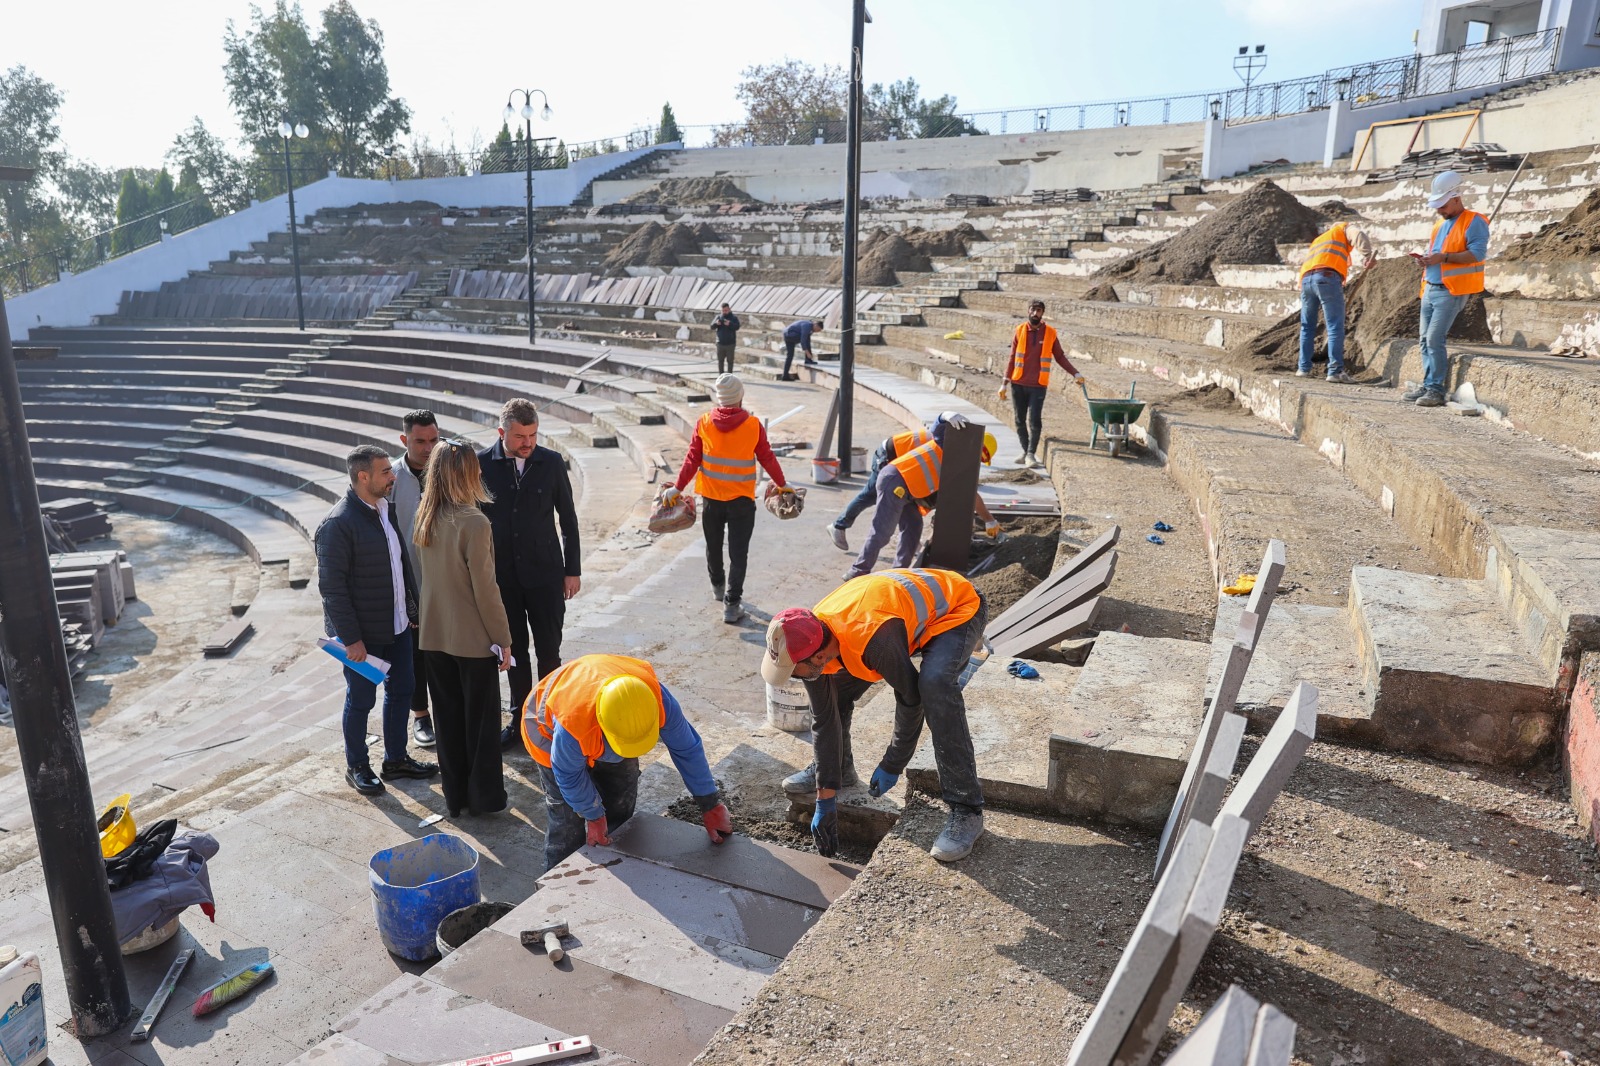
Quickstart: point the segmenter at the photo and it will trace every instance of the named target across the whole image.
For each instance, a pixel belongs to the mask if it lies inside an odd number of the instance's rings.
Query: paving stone
[[[732,1011],[660,988],[569,956],[555,966],[542,954],[522,946],[518,938],[492,928],[480,934],[429,971],[429,980],[499,1007],[573,1033],[589,1035],[599,1045],[646,1063],[690,1063],[704,1048],[714,1033],[734,1016]]]
[[[1223,715],[1204,768],[1195,783],[1188,813],[1189,820],[1209,825],[1222,808],[1225,794],[1233,773],[1244,731],[1245,721],[1241,716],[1229,713]]]
[[[1600,532],[1527,526],[1499,527],[1498,536],[1505,550],[1491,550],[1486,576],[1540,655],[1548,670],[1558,667],[1563,656],[1572,656],[1577,649],[1600,649]]]
[[[1256,1026],[1256,1016],[1261,1004],[1236,984],[1230,986],[1196,1026],[1165,1060],[1166,1066],[1245,1066]]]
[[[1246,768],[1222,809],[1223,816],[1232,815],[1245,821],[1252,833],[1282,789],[1315,737],[1318,693],[1314,686],[1303,682],[1296,686],[1279,717]]]
[[[1294,1040],[1297,1029],[1296,1023],[1271,1004],[1262,1004],[1257,1013],[1255,1030],[1252,1036],[1245,1066],[1290,1066],[1294,1051]]]
[[[288,1066],[400,1066],[402,1061],[341,1034],[337,1034],[324,1040],[291,1062]]]

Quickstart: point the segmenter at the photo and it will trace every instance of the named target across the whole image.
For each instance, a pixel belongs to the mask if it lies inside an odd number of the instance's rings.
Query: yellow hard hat
[[[131,812],[131,795],[123,794],[115,799],[100,815],[98,823],[101,850],[104,858],[114,857],[132,843],[136,836],[136,827]]]
[[[992,433],[986,430],[984,434],[981,456],[981,460],[985,465],[990,464],[992,459],[997,451],[997,441]]]
[[[630,675],[618,675],[609,679],[600,687],[596,703],[597,718],[602,731],[612,750],[622,758],[637,758],[650,751],[658,742],[660,726],[660,706],[650,686],[640,678]]]

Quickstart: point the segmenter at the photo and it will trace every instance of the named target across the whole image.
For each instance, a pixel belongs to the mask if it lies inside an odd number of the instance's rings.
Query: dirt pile
[[[1121,302],[1111,281],[1102,281],[1085,292],[1081,298],[1086,301],[1103,302]]]
[[[1007,539],[995,548],[985,570],[971,580],[984,597],[988,616],[991,620],[1014,604],[1053,570],[1060,540],[1059,522],[1054,519],[1034,519],[1020,522],[1011,520],[1003,524]]]
[[[1319,205],[1316,210],[1327,220],[1330,225],[1334,222],[1342,220],[1349,221],[1358,220],[1363,217],[1345,202],[1337,199],[1330,199]]]
[[[641,266],[670,267],[680,265],[680,256],[700,254],[702,242],[715,239],[714,230],[702,223],[674,223],[668,227],[653,221],[638,228],[608,254],[603,264],[603,272],[609,276],[624,276],[627,268]]]
[[[627,197],[622,202],[631,204],[697,206],[741,202],[754,202],[753,198],[730,179],[717,177],[698,177],[694,178],[667,178],[651,187]]]
[[[932,269],[932,257],[965,256],[972,242],[985,239],[983,233],[964,221],[952,229],[930,231],[915,227],[899,232],[875,229],[861,243],[858,260],[858,283],[870,286],[890,286],[898,284],[898,271],[926,272]],[[841,260],[832,265],[827,278],[829,285],[842,282],[843,266]]]
[[[1561,220],[1545,225],[1535,233],[1524,237],[1510,246],[1499,258],[1506,261],[1527,260],[1593,260],[1600,257],[1600,188],[1591,193]]]
[[[1270,181],[1262,181],[1236,200],[1181,233],[1098,271],[1093,277],[1104,279],[1137,279],[1179,284],[1214,283],[1211,264],[1280,264],[1277,243],[1309,242],[1328,225],[1322,216]]]
[[[1381,259],[1346,289],[1346,363],[1358,367],[1371,363],[1386,343],[1396,338],[1417,337],[1419,326],[1419,267],[1408,257]],[[1230,353],[1238,363],[1264,370],[1293,371],[1298,365],[1299,335],[1299,312],[1294,312],[1251,339],[1233,348]],[[1449,335],[1451,340],[1469,342],[1492,342],[1482,294],[1471,296],[1453,325]],[[1325,361],[1327,352],[1325,329],[1319,326],[1315,359]]]

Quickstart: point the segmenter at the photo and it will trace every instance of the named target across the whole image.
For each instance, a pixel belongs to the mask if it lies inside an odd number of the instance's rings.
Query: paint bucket
[[[475,935],[493,925],[512,911],[516,905],[504,902],[482,901],[452,912],[441,921],[436,934],[437,946],[440,956],[446,956],[463,945]]]
[[[446,915],[479,902],[479,854],[462,839],[448,834],[435,834],[375,853],[369,864],[369,876],[378,931],[387,951],[414,962],[438,956],[437,931]]]
[[[871,465],[869,455],[865,447],[856,446],[852,448],[852,456],[851,469],[853,474],[862,475],[870,472]]]
[[[812,462],[814,483],[819,484],[832,484],[838,480],[840,469],[840,460],[831,458],[814,458]]]
[[[788,732],[799,733],[805,732],[811,728],[811,709],[805,690],[800,683],[792,681],[783,686],[766,685],[766,701],[768,723],[774,727]]]
[[[0,946],[0,1061],[15,1066],[34,1066],[45,1061],[48,1051],[47,1044],[48,1028],[42,993],[42,967],[38,956],[31,952],[20,952],[13,946]]]

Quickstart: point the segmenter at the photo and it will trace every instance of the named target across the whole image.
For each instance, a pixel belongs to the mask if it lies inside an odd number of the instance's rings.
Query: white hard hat
[[[1435,209],[1441,207],[1452,199],[1460,195],[1460,191],[1463,181],[1460,174],[1452,170],[1447,170],[1437,175],[1432,182],[1431,191],[1428,201],[1428,208]]]
[[[741,381],[734,375],[730,373],[723,373],[716,378],[712,388],[712,395],[715,405],[719,407],[735,407],[741,405],[744,394],[744,387]]]

